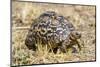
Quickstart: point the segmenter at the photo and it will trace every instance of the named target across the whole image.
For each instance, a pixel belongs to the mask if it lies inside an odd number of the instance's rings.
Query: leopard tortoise
[[[25,42],[26,46],[30,49],[34,49],[32,50],[36,51],[37,47],[36,45],[40,40],[42,44],[44,44],[48,45],[50,42],[50,46],[52,46],[53,51],[55,52],[58,50],[56,49],[60,49],[62,52],[66,52],[69,47],[70,49],[73,45],[77,45],[79,49],[80,50],[81,50],[81,46],[78,42],[78,41],[76,40],[81,38],[81,34],[77,31],[76,32],[75,28],[72,23],[67,20],[64,16],[60,15],[59,16],[56,12],[52,11],[47,11],[43,13],[42,13],[39,17],[35,19],[31,26],[31,27],[28,32]]]

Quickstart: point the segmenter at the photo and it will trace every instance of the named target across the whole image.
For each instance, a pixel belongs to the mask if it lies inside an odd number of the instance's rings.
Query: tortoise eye
[[[78,35],[80,34],[76,32],[76,35]]]
[[[77,38],[80,38],[81,36],[81,34],[77,32],[76,33]]]

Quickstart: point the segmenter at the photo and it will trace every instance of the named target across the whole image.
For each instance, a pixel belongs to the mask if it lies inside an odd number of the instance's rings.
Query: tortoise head
[[[72,31],[70,35],[70,38],[73,40],[80,39],[81,37],[81,33],[77,31]]]

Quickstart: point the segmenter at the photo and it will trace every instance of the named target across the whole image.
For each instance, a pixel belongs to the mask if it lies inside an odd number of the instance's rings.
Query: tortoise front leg
[[[76,39],[76,43],[78,46],[79,51],[81,51],[81,46],[77,40]]]

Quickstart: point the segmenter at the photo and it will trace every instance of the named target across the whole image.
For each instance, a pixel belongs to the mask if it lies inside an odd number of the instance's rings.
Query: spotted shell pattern
[[[69,39],[69,34],[70,36],[71,32],[75,30],[75,28],[72,23],[71,23],[63,16],[59,15],[56,13],[52,11],[48,11],[44,13],[43,13],[37,18],[36,18],[32,24],[30,29],[26,38],[25,44],[31,48],[36,46],[35,45],[39,40],[42,41],[43,44],[48,44],[49,42],[53,44],[60,44],[58,43],[64,42],[64,41]],[[58,45],[55,46],[57,47]]]

